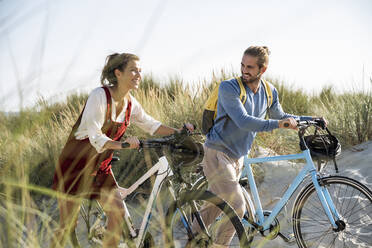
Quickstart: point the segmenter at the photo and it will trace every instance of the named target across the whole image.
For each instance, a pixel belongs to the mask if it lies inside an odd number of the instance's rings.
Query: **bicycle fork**
[[[328,190],[320,177],[316,174],[315,170],[311,172],[311,177],[319,199],[324,210],[332,226],[334,231],[341,231],[339,230],[343,228],[343,226],[341,222],[340,215],[337,210],[332,199],[330,194]]]

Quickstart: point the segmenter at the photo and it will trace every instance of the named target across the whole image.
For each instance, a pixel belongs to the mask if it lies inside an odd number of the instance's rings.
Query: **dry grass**
[[[87,95],[72,95],[63,103],[50,104],[44,100],[40,100],[36,107],[23,110],[19,115],[7,116],[0,113],[0,189],[0,243],[5,247],[44,247],[54,230],[58,216],[55,199],[55,193],[49,189],[52,183],[52,177],[54,173],[54,166],[64,143],[85,102]],[[371,91],[363,92],[353,92],[345,94],[336,94],[332,88],[326,88],[318,95],[307,95],[301,90],[293,90],[283,83],[273,80],[279,91],[284,110],[293,113],[308,115],[325,116],[330,122],[330,128],[342,142],[343,146],[349,146],[363,142],[372,138],[372,96]],[[194,122],[199,128],[204,104],[215,82],[233,76],[222,73],[211,82],[204,82],[192,88],[183,83],[181,79],[174,79],[167,85],[162,87],[150,76],[145,77],[140,90],[134,93],[135,97],[139,100],[145,110],[155,118],[170,126],[179,127],[185,122]],[[122,163],[114,168],[120,183],[125,186],[129,184],[142,174],[146,165],[143,154],[136,151],[126,151],[119,154],[121,158]],[[298,142],[296,133],[288,131],[278,130],[272,132],[259,134],[254,144],[270,148],[279,153],[289,153],[298,151]],[[131,126],[126,134],[145,137],[142,131],[135,127]],[[133,164],[137,165],[133,170]]]

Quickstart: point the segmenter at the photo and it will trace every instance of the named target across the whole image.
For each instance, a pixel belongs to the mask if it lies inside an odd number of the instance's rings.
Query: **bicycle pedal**
[[[278,236],[280,236],[285,242],[290,244],[295,242],[295,238],[293,233],[291,233],[287,235],[284,234],[280,232],[279,231]]]

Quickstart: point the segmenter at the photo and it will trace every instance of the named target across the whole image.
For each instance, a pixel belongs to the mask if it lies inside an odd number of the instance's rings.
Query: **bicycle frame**
[[[156,164],[152,167],[140,178],[132,185],[128,189],[128,195],[130,194],[149,178],[156,173],[157,174],[153,188],[149,198],[139,231],[136,242],[136,247],[140,247],[143,241],[152,215],[151,212],[155,205],[155,201],[162,186],[164,179],[169,176],[173,175],[173,173],[169,166],[168,162],[165,156],[161,156]],[[126,206],[125,200],[123,200],[125,215],[125,221],[132,237],[136,237],[137,234],[134,228],[130,219],[130,215]]]
[[[334,229],[338,229],[335,221],[340,219],[340,216],[336,209],[334,204],[328,191],[325,187],[321,187],[315,166],[310,155],[310,151],[307,149],[302,152],[303,153],[288,155],[274,156],[270,157],[254,158],[249,159],[246,155],[244,158],[244,168],[241,177],[247,176],[255,208],[254,211],[258,218],[257,223],[259,227],[259,231],[264,231],[270,228],[270,224],[274,221],[275,218],[286,204],[296,190],[308,174],[310,174],[313,185],[314,184],[317,194],[329,220]],[[250,164],[267,162],[272,161],[294,160],[297,159],[305,159],[306,163],[305,167],[300,172],[293,181],[280,200],[274,207],[269,216],[265,218],[260,199]]]

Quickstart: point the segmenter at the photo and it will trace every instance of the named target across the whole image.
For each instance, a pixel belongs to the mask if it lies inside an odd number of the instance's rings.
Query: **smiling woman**
[[[104,86],[117,86],[118,82],[118,78],[117,80],[115,73],[116,69],[117,69],[121,72],[123,72],[123,68],[126,68],[128,63],[130,63],[129,69],[128,72],[135,72],[134,68],[135,69],[137,69],[138,75],[135,75],[137,79],[140,79],[140,74],[141,70],[139,67],[139,57],[133,54],[126,53],[118,54],[120,53],[115,53],[110,55],[109,55],[106,60],[106,64],[102,71],[101,78],[101,84]]]
[[[138,90],[141,78],[141,70],[138,57],[132,54],[124,53],[120,54],[116,53],[107,57],[101,76],[102,87],[95,88],[90,94],[83,110],[73,128],[59,158],[55,171],[53,188],[70,196],[69,200],[58,198],[60,214],[60,229],[56,236],[55,242],[64,247],[66,234],[75,228],[77,215],[80,207],[80,203],[83,198],[96,199],[102,206],[108,218],[107,233],[103,241],[103,247],[116,247],[120,239],[121,227],[123,220],[123,205],[118,186],[111,168],[111,163],[113,151],[125,148],[128,142],[130,148],[139,148],[139,140],[135,137],[128,137],[122,143],[121,140],[130,122],[135,124],[145,131],[151,134],[169,135],[174,133],[177,129],[165,126],[145,113],[141,106],[130,93],[131,90]],[[188,129],[192,131],[194,126],[187,124]]]

